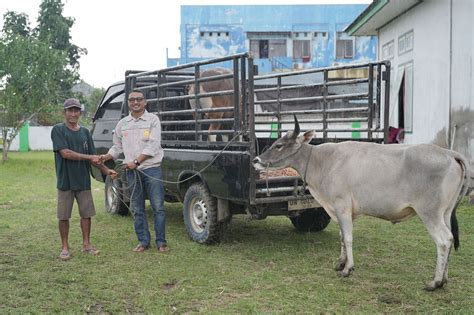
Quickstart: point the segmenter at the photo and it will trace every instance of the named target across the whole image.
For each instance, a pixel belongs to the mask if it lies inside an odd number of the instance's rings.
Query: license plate
[[[288,210],[299,210],[304,209],[321,207],[320,205],[315,199],[311,198],[312,199],[302,199],[292,200],[288,201]]]

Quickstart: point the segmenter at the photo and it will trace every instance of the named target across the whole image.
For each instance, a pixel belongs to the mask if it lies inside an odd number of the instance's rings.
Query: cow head
[[[313,137],[314,131],[312,130],[306,131],[303,135],[299,136],[300,130],[299,124],[296,116],[294,116],[295,124],[294,130],[289,132],[285,135],[273,143],[271,147],[253,160],[253,165],[257,170],[272,169],[281,169],[290,166],[291,158],[296,155],[304,143],[309,143]]]

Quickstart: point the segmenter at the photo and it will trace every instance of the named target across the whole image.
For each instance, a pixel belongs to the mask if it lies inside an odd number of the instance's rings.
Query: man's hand
[[[90,162],[94,164],[98,164],[96,165],[102,164],[102,162],[100,158],[100,156],[96,155],[90,155]]]
[[[101,163],[103,163],[107,161],[112,159],[112,156],[109,154],[104,154],[106,155],[101,155],[99,156]]]
[[[132,161],[130,162],[129,162],[125,165],[127,165],[127,169],[132,170],[137,168],[137,165]]]
[[[118,177],[118,173],[114,170],[110,169],[108,169],[107,174],[109,176],[114,180]]]

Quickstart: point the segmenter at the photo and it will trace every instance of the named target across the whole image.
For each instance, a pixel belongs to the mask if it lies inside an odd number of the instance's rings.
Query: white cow
[[[434,279],[424,288],[431,291],[443,286],[448,280],[448,259],[453,242],[456,250],[459,246],[458,228],[455,210],[467,190],[469,183],[469,164],[463,156],[455,152],[429,144],[411,145],[396,144],[388,145],[348,141],[339,143],[328,143],[315,146],[308,144],[314,136],[314,131],[308,131],[299,137],[299,125],[295,116],[295,129],[276,141],[268,150],[254,159],[254,167],[258,170],[294,167],[302,176],[306,174],[306,180],[311,194],[340,226],[341,252],[336,269],[345,277],[350,275],[354,268],[352,249],[353,233],[353,219],[363,214],[380,218],[396,223],[418,214],[437,246],[437,261]]]

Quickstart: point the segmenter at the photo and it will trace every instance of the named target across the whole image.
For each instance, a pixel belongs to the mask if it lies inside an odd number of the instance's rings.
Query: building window
[[[337,33],[336,46],[336,59],[346,59],[353,58],[354,56],[354,39],[343,32],[339,32]]]
[[[322,31],[317,31],[319,32],[314,32],[314,37],[317,38],[327,39],[327,34],[329,33]]]
[[[207,32],[201,31],[200,33],[200,37],[205,38],[209,38],[215,36],[226,39],[229,37],[229,32]]]
[[[292,34],[293,38],[297,38],[301,39],[310,38],[311,34],[312,33],[304,32],[293,32]]]
[[[382,46],[382,59],[386,60],[395,58],[394,57],[394,40],[392,40]]]
[[[260,40],[250,40],[250,51],[255,57],[260,59],[264,58],[264,59],[276,57],[286,57],[287,53],[286,52],[287,48],[286,47],[287,43],[286,39],[262,39]]]
[[[293,43],[293,58],[296,59],[303,59],[303,61],[309,61],[311,56],[310,45],[310,40],[294,40]]]
[[[408,52],[413,50],[413,43],[414,39],[413,30],[412,30],[398,37],[398,54],[401,55]]]

